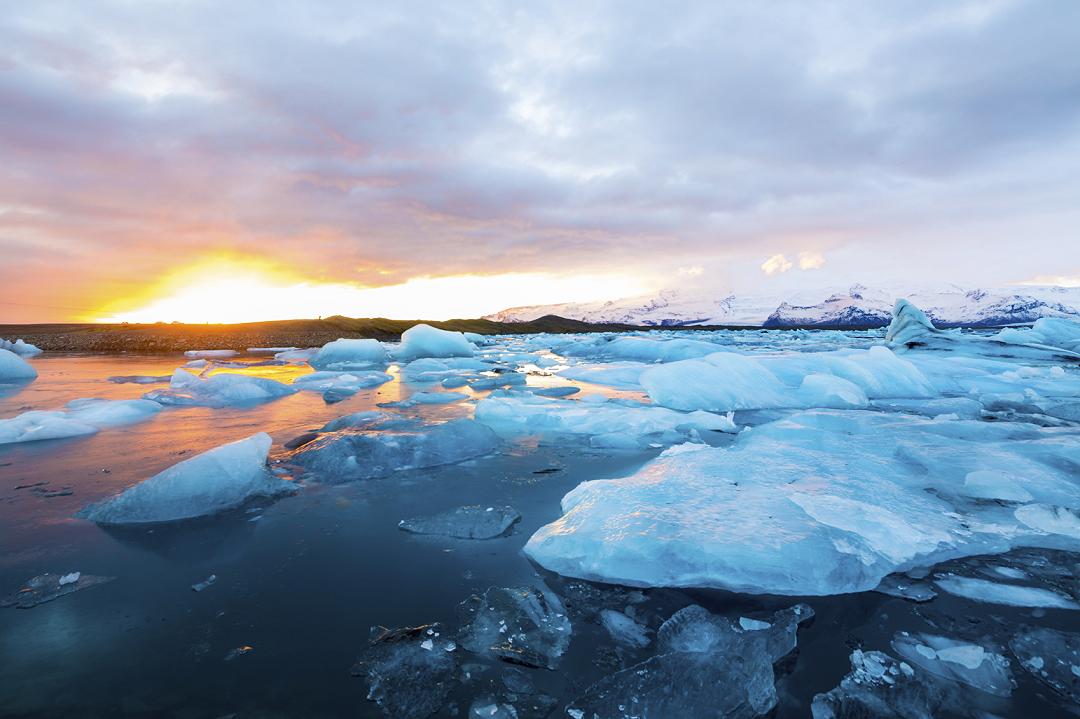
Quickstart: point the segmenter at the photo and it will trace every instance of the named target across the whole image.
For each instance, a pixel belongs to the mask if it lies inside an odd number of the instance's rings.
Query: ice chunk
[[[435,515],[418,517],[402,520],[398,526],[405,531],[418,534],[430,534],[467,539],[488,539],[504,535],[522,516],[511,507],[503,506],[494,507],[474,505],[461,507]]]
[[[253,354],[275,354],[294,351],[300,348],[289,346],[291,347],[250,347],[246,349],[247,352]]]
[[[623,612],[610,609],[602,609],[599,614],[602,625],[616,642],[629,646],[639,648],[645,648],[650,642],[646,628]]]
[[[300,364],[305,363],[318,353],[321,348],[316,348],[296,349],[292,349],[274,353],[274,359],[280,361],[292,364]]]
[[[450,357],[441,359],[431,358],[423,358],[412,360],[402,368],[402,378],[414,382],[438,382],[450,378],[458,378],[463,376],[467,379],[475,377],[478,372],[490,370],[494,367],[485,361],[469,357]]]
[[[128,375],[124,376],[110,376],[107,381],[119,384],[129,383],[138,384],[145,384],[168,383],[171,379],[172,375],[149,376],[145,375]]]
[[[1010,640],[1009,647],[1023,668],[1037,679],[1076,705],[1080,704],[1080,635],[1041,627],[1023,630]]]
[[[439,623],[420,627],[399,629],[373,628],[371,642],[350,672],[355,676],[365,676],[369,686],[368,699],[375,702],[386,716],[396,719],[425,719],[441,709],[453,686],[456,663],[454,654],[435,646],[435,640],[443,638],[444,632]]]
[[[982,579],[956,576],[937,577],[935,581],[940,589],[955,595],[965,597],[974,601],[1022,607],[1036,607],[1080,610],[1080,605],[1069,597],[1047,589],[1010,584],[997,583]]]
[[[527,434],[557,434],[582,435],[607,438],[622,436],[630,447],[641,446],[649,435],[668,433],[668,437],[658,437],[668,444],[685,441],[687,433],[693,430],[705,431],[712,430],[733,433],[739,431],[731,416],[699,411],[687,413],[631,402],[604,400],[585,402],[538,397],[533,393],[494,393],[478,402],[475,413],[476,418],[504,435]]]
[[[1015,480],[1001,472],[993,470],[978,470],[967,474],[964,481],[964,493],[971,497],[1019,502],[1025,502],[1032,500],[1032,495],[1027,491]]]
[[[97,576],[74,572],[69,574],[59,575],[48,573],[34,577],[14,593],[0,599],[0,607],[30,608],[72,593],[111,581],[114,577]]]
[[[395,357],[400,360],[404,360],[428,357],[434,358],[451,357],[470,357],[474,355],[476,349],[465,337],[462,333],[443,330],[424,324],[417,324],[407,330],[402,334],[400,347],[395,353]]]
[[[938,596],[929,583],[919,580],[915,580],[903,574],[893,574],[884,578],[874,591],[888,595],[916,602],[925,602]]]
[[[866,407],[869,401],[864,391],[857,385],[841,377],[823,374],[811,374],[804,377],[798,392],[800,404],[809,407],[834,408],[842,409],[849,408],[861,408]]]
[[[102,524],[156,523],[181,520],[212,514],[240,506],[251,498],[273,496],[294,491],[295,485],[276,477],[267,470],[266,462],[272,439],[264,432],[242,440],[223,445],[181,462],[107,500],[87,507],[79,513],[81,517]]]
[[[533,389],[533,393],[539,396],[551,398],[561,398],[576,394],[580,392],[580,388],[572,386],[556,386],[554,387],[541,387]]]
[[[924,634],[910,634],[903,632],[893,637],[892,648],[903,658],[935,675],[951,681],[956,681],[997,696],[1007,697],[1011,695],[1014,685],[1008,660],[1002,655],[988,650],[981,645],[967,643],[936,635]]]
[[[499,446],[498,438],[491,429],[473,420],[461,419],[440,424],[416,428],[406,427],[367,432],[343,431],[325,435],[297,450],[292,457],[294,462],[318,474],[326,481],[346,481],[382,477],[401,470],[425,468],[455,463],[492,453]]]
[[[641,389],[640,380],[642,372],[652,365],[638,362],[612,362],[593,365],[575,365],[562,370],[558,373],[562,378],[622,389]]]
[[[143,398],[165,405],[198,406],[220,407],[260,403],[292,394],[297,390],[293,387],[271,379],[231,373],[221,373],[202,378],[178,368],[172,376],[169,390],[154,390],[143,395]]]
[[[1080,518],[1076,510],[1065,507],[1060,507],[1047,504],[1031,504],[1015,509],[1014,516],[1026,525],[1035,529],[1052,534],[1058,534],[1080,540]]]
[[[1039,501],[1072,506],[1078,502],[1078,489],[1071,476],[1075,453],[1075,435],[1042,436],[1027,425],[960,421],[934,421],[910,416],[853,410],[805,412],[755,427],[724,449],[686,444],[670,449],[635,473],[622,478],[582,483],[563,498],[563,518],[538,530],[524,547],[527,554],[546,568],[568,576],[638,586],[711,586],[739,592],[808,595],[863,591],[875,588],[887,574],[956,557],[1006,551],[1011,546],[1046,544],[1046,534],[1021,523],[1006,505],[968,498],[962,491],[964,477],[974,471],[994,469],[1023,480],[1023,488]]]
[[[0,445],[33,441],[74,437],[93,434],[99,431],[97,427],[70,417],[67,413],[60,411],[28,411],[10,419],[0,420]]]
[[[900,719],[930,719],[938,715],[947,698],[937,685],[918,676],[912,666],[878,651],[865,652],[857,648],[850,656],[852,670],[841,682],[839,686],[826,693],[815,695],[812,705],[812,719],[834,719],[892,717]]]
[[[1000,331],[994,338],[1000,341],[1015,344],[1032,344],[1064,349],[1080,353],[1080,322],[1061,318],[1039,318],[1030,329],[1007,328]]]
[[[145,399],[127,400],[112,400],[92,398],[74,400],[68,403],[67,408],[68,418],[100,428],[129,425],[151,418],[162,410],[162,405]]]
[[[44,351],[32,344],[27,343],[22,339],[18,339],[11,341],[0,338],[0,349],[9,351],[21,357],[32,357],[42,353]]]
[[[492,587],[482,596],[474,595],[459,605],[458,612],[461,628],[459,635],[460,643],[467,649],[476,653],[495,657],[511,663],[534,667],[556,668],[571,639],[571,623],[559,598],[548,590],[531,587],[507,588]]]
[[[330,391],[344,395],[349,396],[361,390],[379,386],[394,379],[392,375],[379,371],[353,371],[349,372],[329,371],[318,371],[305,375],[301,375],[293,380],[293,386],[299,389],[315,391],[324,393]]]
[[[377,405],[381,407],[400,408],[407,408],[419,405],[447,404],[459,401],[468,397],[466,394],[457,392],[414,392],[408,399],[394,402],[380,403]]]
[[[382,423],[391,418],[390,414],[378,411],[363,411],[339,417],[327,423],[321,428],[320,432],[333,432],[349,428],[355,428],[360,429],[371,428]]]
[[[192,359],[204,359],[227,358],[238,355],[237,351],[229,349],[206,349],[202,350],[189,350],[184,352],[185,357]]]
[[[0,383],[25,381],[34,379],[38,376],[36,370],[27,362],[23,358],[8,350],[0,348]]]
[[[328,343],[318,350],[307,362],[317,370],[347,370],[364,369],[387,364],[388,359],[387,352],[383,344],[374,339],[353,339],[341,338]]]

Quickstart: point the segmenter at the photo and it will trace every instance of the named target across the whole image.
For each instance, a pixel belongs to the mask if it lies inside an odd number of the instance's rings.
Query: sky
[[[673,287],[766,294],[811,287],[914,282],[986,287],[1025,283],[1080,284],[1080,3],[1073,0],[589,2],[212,2],[43,0],[8,4],[0,14],[0,322],[99,320],[231,321],[336,314],[432,319],[483,314],[514,305],[612,299]]]

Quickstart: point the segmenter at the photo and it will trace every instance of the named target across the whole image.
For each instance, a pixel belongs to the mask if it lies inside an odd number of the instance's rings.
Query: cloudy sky
[[[381,286],[383,303],[326,309],[347,314],[389,314],[402,296],[424,296],[402,313],[432,316],[463,281],[494,310],[521,300],[558,301],[693,284],[722,291],[777,292],[796,287],[907,282],[994,285],[1032,281],[1080,282],[1080,3],[1069,0],[814,2],[393,2],[43,2],[9,3],[0,14],[0,321],[64,320],[135,309],[185,285],[232,274],[272,284],[353,291]]]

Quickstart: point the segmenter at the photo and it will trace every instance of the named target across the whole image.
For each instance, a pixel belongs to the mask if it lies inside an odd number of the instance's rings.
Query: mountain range
[[[613,323],[654,326],[724,325],[774,327],[879,327],[889,324],[895,299],[904,297],[922,309],[939,326],[991,327],[1031,323],[1042,317],[1062,317],[1080,320],[1080,288],[1049,286],[1023,286],[989,289],[950,286],[934,288],[871,288],[856,283],[849,288],[796,292],[785,296],[712,293],[706,290],[667,289],[651,295],[589,303],[569,303],[510,308],[485,317],[500,322],[524,322],[551,315],[594,323]]]

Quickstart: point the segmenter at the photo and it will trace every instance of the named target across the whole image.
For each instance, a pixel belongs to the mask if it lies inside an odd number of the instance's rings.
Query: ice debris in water
[[[696,604],[678,611],[659,628],[656,641],[658,654],[640,663],[615,673],[599,681],[566,706],[567,715],[587,717],[666,717],[697,716],[706,706],[712,716],[735,717],[756,717],[768,714],[777,703],[773,665],[796,648],[798,625],[814,616],[808,605],[799,605],[777,613],[764,629],[746,630],[724,617],[713,615]]]
[[[618,479],[584,482],[562,499],[563,517],[537,531],[525,546],[526,553],[546,568],[564,575],[636,586],[710,586],[740,592],[809,595],[873,590],[887,574],[958,557],[1005,551],[1011,546],[1044,546],[1047,534],[1016,519],[1011,505],[969,498],[964,492],[964,478],[973,471],[993,469],[1012,476],[1037,501],[1067,506],[1080,504],[1080,489],[1075,482],[1076,435],[1073,429],[1048,436],[1025,424],[933,420],[865,411],[817,411],[796,414],[743,432],[727,449],[685,444],[671,448],[633,474]],[[1076,538],[1063,533],[1052,540],[1064,547],[1080,547]]]
[[[941,589],[951,594],[964,597],[974,601],[1021,607],[1033,607],[1067,609],[1075,610],[1080,609],[1080,605],[1071,598],[1049,589],[994,582],[982,579],[956,576],[936,577],[935,583]]]
[[[419,405],[449,404],[466,398],[468,395],[457,392],[415,392],[406,399],[393,402],[379,403],[378,406],[385,408],[407,408]]]
[[[944,679],[959,682],[994,695],[1006,697],[1011,695],[1014,685],[1008,660],[1000,654],[988,650],[981,645],[963,642],[940,636],[928,634],[909,634],[901,631],[892,641],[892,648],[906,661]]]
[[[731,416],[699,411],[686,413],[634,402],[610,400],[590,401],[551,399],[524,392],[499,392],[486,397],[477,404],[475,417],[503,435],[523,434],[582,435],[589,438],[591,445],[607,447],[616,446],[640,447],[657,440],[667,444],[684,442],[691,431],[716,431],[734,433],[739,431]]]
[[[347,372],[329,371],[317,371],[306,375],[302,375],[293,380],[293,386],[298,389],[321,392],[328,401],[345,399],[361,390],[379,386],[392,380],[393,376],[381,371],[351,371]]]
[[[48,573],[34,577],[28,581],[25,585],[6,597],[0,598],[0,607],[30,608],[72,593],[111,581],[114,577],[97,576],[76,572],[60,575]]]
[[[617,643],[638,648],[645,648],[650,642],[646,628],[622,611],[610,609],[600,609],[599,616],[602,625]]]
[[[191,585],[192,590],[198,593],[203,591],[213,585],[217,580],[217,576],[211,573],[206,579]]]
[[[368,699],[376,703],[386,716],[403,719],[424,719],[442,709],[454,683],[456,662],[454,652],[444,649],[447,645],[441,625],[432,624],[417,627],[394,629],[374,627],[371,632],[371,641],[351,670],[352,675],[366,677],[369,688]]]
[[[34,379],[38,376],[36,370],[27,362],[23,358],[8,350],[0,348],[0,383],[25,381]]]
[[[203,359],[226,358],[237,356],[238,352],[230,349],[205,349],[201,350],[189,350],[184,352],[185,357],[192,359]]]
[[[295,451],[291,458],[293,462],[320,475],[325,481],[343,481],[367,479],[385,476],[401,470],[419,469],[455,463],[492,453],[500,446],[497,436],[487,427],[471,419],[461,419],[435,425],[366,431],[345,430],[325,435]]]
[[[903,574],[891,574],[883,579],[873,591],[915,602],[928,602],[937,596],[931,585],[925,581],[913,579]]]
[[[169,390],[154,390],[143,395],[143,398],[167,405],[223,407],[233,405],[254,404],[293,394],[297,389],[272,379],[232,373],[221,373],[202,378],[178,368],[172,376]]]
[[[890,717],[901,719],[933,719],[946,698],[937,684],[916,676],[915,669],[909,664],[877,651],[864,651],[857,649],[850,656],[851,672],[843,678],[839,686],[826,693],[815,695],[812,704],[812,719],[844,719]]]
[[[482,596],[473,595],[458,606],[458,614],[461,626],[459,640],[462,646],[475,653],[492,656],[507,662],[533,667],[555,669],[571,640],[571,624],[561,600],[549,590],[531,587],[505,588],[491,587]]]
[[[154,523],[182,520],[211,514],[237,507],[254,497],[268,497],[294,491],[295,485],[272,475],[267,468],[267,457],[272,442],[268,434],[260,433],[248,438],[220,446],[181,462],[107,500],[85,507],[78,516],[102,524]]]
[[[1010,640],[1009,647],[1023,669],[1075,705],[1080,705],[1080,635],[1043,627],[1023,629]]]
[[[11,341],[0,338],[0,350],[5,350],[21,357],[32,357],[42,353],[43,350],[32,344],[25,342],[22,338]]]
[[[426,324],[417,324],[402,333],[400,346],[394,353],[395,359],[404,360],[428,357],[434,358],[451,357],[472,357],[476,348],[465,337],[462,333],[438,329]]]
[[[491,370],[494,366],[480,359],[471,357],[447,357],[438,359],[428,357],[412,360],[403,367],[401,373],[402,379],[412,382],[444,382],[448,380],[464,380],[459,384],[452,382],[455,386],[462,386],[470,380],[479,377],[478,373]]]
[[[120,384],[130,383],[137,384],[147,384],[168,383],[171,379],[173,375],[123,375],[121,376],[110,376],[108,379],[109,382]]]
[[[332,432],[350,428],[362,429],[375,427],[391,419],[391,415],[382,411],[367,410],[339,417],[325,424],[320,431],[325,432]]]
[[[400,521],[398,527],[405,531],[418,534],[438,535],[466,539],[489,539],[504,535],[522,517],[514,508],[506,506],[489,506],[475,505],[461,507],[434,515],[415,517]]]
[[[1055,348],[1060,348],[1080,353],[1080,322],[1061,318],[1041,318],[1035,321],[1031,328],[1005,328],[993,337],[998,341],[1015,344],[1027,344]]]
[[[388,354],[383,344],[374,339],[352,339],[342,338],[328,343],[323,346],[308,359],[308,363],[317,370],[347,370],[364,369],[387,364]]]

